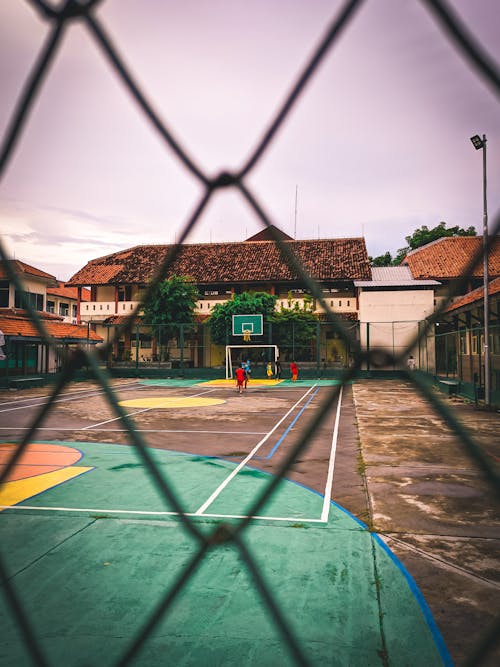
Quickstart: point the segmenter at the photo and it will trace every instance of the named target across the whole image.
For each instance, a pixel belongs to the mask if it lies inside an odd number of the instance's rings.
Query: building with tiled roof
[[[471,306],[481,307],[482,309],[484,296],[484,286],[481,286],[466,294],[453,300],[453,301],[444,311],[443,315],[457,314],[464,311]],[[488,295],[491,300],[489,305],[496,322],[500,321],[500,316],[497,309],[495,308],[495,304],[500,305],[498,302],[500,293],[500,277],[490,281],[488,285]]]
[[[364,238],[350,238],[307,240],[293,240],[275,227],[272,231],[266,229],[243,242],[196,244],[183,244],[168,270],[166,278],[176,275],[190,277],[196,284],[200,294],[197,310],[197,320],[207,319],[215,306],[232,298],[232,295],[248,291],[265,291],[277,297],[277,307],[303,307],[309,298],[308,290],[297,269],[275,243],[273,237],[278,237],[311,277],[320,285],[327,304],[340,318],[350,321],[357,321],[357,305],[354,281],[358,279],[371,279],[371,271]],[[91,322],[104,337],[107,333],[106,327],[117,322],[116,318],[130,314],[141,301],[146,288],[173,247],[169,245],[149,245],[133,247],[90,261],[67,282],[68,286],[90,287],[91,297],[89,302],[80,304],[79,313],[82,322]],[[319,318],[324,318],[324,311],[319,303],[314,302],[314,309]],[[152,349],[145,354],[153,355]],[[127,350],[128,341],[124,341]]]
[[[78,299],[84,301],[90,297],[90,290],[81,290],[81,295],[75,287],[67,287],[53,276],[19,260],[11,260],[10,265],[22,285],[21,291],[11,278],[5,262],[0,262],[0,329],[5,341],[2,353],[7,357],[0,360],[0,381],[8,384],[8,377],[49,373],[56,371],[61,366],[63,353],[67,348],[81,343],[96,344],[102,342],[103,338],[89,327],[77,325],[77,307]],[[56,341],[57,350],[46,344],[26,310],[26,300],[37,313],[44,325],[46,333]]]
[[[414,279],[431,279],[438,280],[444,285],[466,274],[470,275],[469,289],[475,288],[482,282],[483,270],[483,260],[482,255],[483,237],[458,236],[441,238],[408,253],[402,263],[408,266]],[[500,277],[500,236],[491,239],[488,257],[488,271],[491,279]],[[479,260],[469,272],[468,266],[476,253]]]
[[[48,284],[56,285],[57,281],[53,275],[31,266],[17,259],[9,260],[15,273],[19,274],[24,280],[35,279],[39,279]],[[0,261],[0,280],[7,280],[9,275],[4,261]]]
[[[485,317],[484,298],[484,284],[463,295],[455,298],[441,313],[437,327],[438,337],[447,341],[448,358],[452,350],[452,357],[445,359],[445,366],[441,373],[456,375],[462,383],[477,387],[484,386],[484,321]],[[497,396],[500,400],[500,276],[488,282],[488,313],[489,347],[490,385],[492,397]]]
[[[199,286],[224,285],[246,289],[249,285],[267,287],[281,285],[292,288],[301,281],[296,271],[287,261],[273,241],[249,241],[242,242],[184,245],[170,267],[167,277],[174,275],[191,276]],[[297,257],[309,275],[317,281],[339,281],[346,284],[355,279],[370,278],[370,267],[364,239],[358,238],[334,239],[283,241]],[[151,281],[172,246],[166,245],[139,246],[90,261],[67,282],[71,286],[132,285],[144,286]]]
[[[68,344],[84,342],[88,340],[93,343],[101,343],[103,338],[87,327],[64,322],[59,318],[52,318],[44,316],[41,319],[44,329],[49,336],[55,339],[57,343]],[[25,341],[36,342],[41,340],[41,335],[35,324],[26,313],[4,313],[0,312],[0,330],[3,332],[4,336],[12,341],[21,340]]]
[[[70,322],[74,324],[78,324],[78,304],[90,301],[90,289],[83,289],[79,291],[77,287],[68,286],[63,282],[57,281],[57,286],[53,287],[47,287],[46,294],[46,311],[52,313],[60,315],[65,322]]]

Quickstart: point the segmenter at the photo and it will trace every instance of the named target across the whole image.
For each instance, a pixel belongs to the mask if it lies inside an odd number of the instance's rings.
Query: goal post
[[[233,351],[254,349],[267,350],[271,350],[274,364],[279,357],[279,349],[277,345],[269,345],[264,344],[260,345],[226,345],[226,379],[233,379],[233,366],[235,365],[233,362]]]

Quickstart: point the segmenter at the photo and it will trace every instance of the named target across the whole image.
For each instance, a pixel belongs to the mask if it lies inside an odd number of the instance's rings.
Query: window
[[[459,342],[459,351],[461,355],[468,355],[467,335],[464,331],[460,333]]]
[[[0,283],[0,307],[6,308],[9,307],[9,281],[2,280]]]
[[[74,304],[72,306],[72,317],[75,318],[77,317],[77,306],[78,305]]]
[[[152,349],[152,335],[140,333],[138,337],[139,341],[139,347],[143,349]],[[137,339],[134,335],[131,339],[131,347],[136,347]]]
[[[477,354],[478,352],[478,339],[477,335],[473,335],[472,338],[472,354]]]
[[[59,305],[59,315],[64,316],[68,316],[69,311],[69,307],[68,303],[62,303],[62,301]]]
[[[25,309],[25,305],[22,297],[24,296],[24,298],[34,309],[39,311],[43,311],[44,299],[44,295],[35,293],[27,292],[22,293],[16,290],[15,295],[15,308]]]
[[[46,308],[47,312],[51,313],[55,313],[55,302],[53,301],[47,301],[47,305]]]
[[[131,301],[131,295],[132,289],[130,285],[126,285],[128,286],[120,287],[118,289],[118,301],[122,302],[125,301]]]
[[[496,355],[500,354],[500,333],[494,333],[490,335],[491,339],[491,353]]]

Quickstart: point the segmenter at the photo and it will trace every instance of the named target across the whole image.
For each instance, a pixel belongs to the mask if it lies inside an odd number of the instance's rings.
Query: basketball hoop
[[[244,329],[243,334],[243,341],[246,342],[250,342],[251,340],[251,331],[248,329]]]

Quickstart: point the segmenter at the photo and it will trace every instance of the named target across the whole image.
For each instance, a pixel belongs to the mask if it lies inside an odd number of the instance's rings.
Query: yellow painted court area
[[[172,397],[153,397],[132,399],[120,402],[120,406],[138,408],[155,408],[160,409],[183,408],[187,408],[211,406],[222,404],[227,401],[219,399],[200,397],[190,397],[174,396]]]
[[[82,474],[93,468],[89,467],[66,467],[51,472],[23,479],[7,482],[3,484],[0,490],[0,511],[7,506],[15,505],[25,500],[59,484]]]
[[[283,380],[258,378],[251,378],[248,383],[248,386],[274,386],[279,384],[283,382]],[[218,386],[235,387],[235,379],[217,379],[209,381],[201,383],[200,382],[200,386]]]

